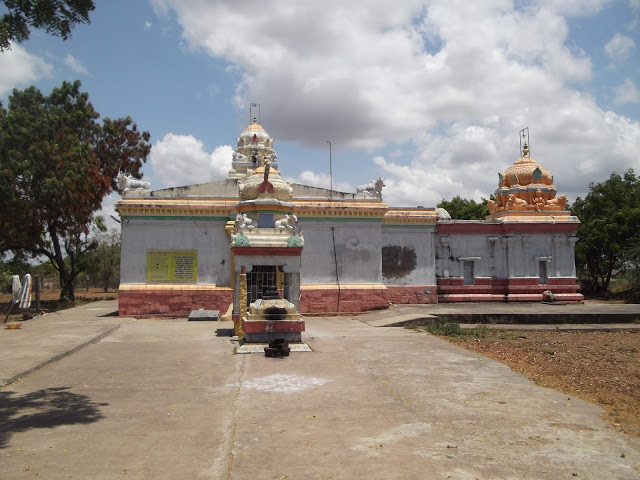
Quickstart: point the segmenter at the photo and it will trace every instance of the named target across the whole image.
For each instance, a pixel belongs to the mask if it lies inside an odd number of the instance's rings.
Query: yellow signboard
[[[193,282],[197,281],[197,250],[174,250],[170,251],[160,250],[147,250],[147,282]]]

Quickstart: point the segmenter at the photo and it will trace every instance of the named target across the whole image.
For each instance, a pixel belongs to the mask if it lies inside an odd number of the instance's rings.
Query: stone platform
[[[220,311],[218,310],[208,310],[200,309],[198,310],[193,310],[188,316],[188,321],[219,321]]]
[[[266,343],[245,343],[241,345],[239,343],[235,348],[235,354],[264,353],[264,349],[270,344]],[[289,347],[291,352],[312,352],[312,350],[307,344],[303,342],[297,343],[289,343]]]

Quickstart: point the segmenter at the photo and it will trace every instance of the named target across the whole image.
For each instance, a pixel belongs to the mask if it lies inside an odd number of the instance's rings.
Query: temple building
[[[384,309],[393,304],[480,301],[541,301],[545,292],[552,292],[559,301],[582,302],[576,279],[574,249],[579,220],[564,209],[567,197],[557,196],[552,175],[530,156],[526,141],[521,158],[500,175],[496,198],[489,206],[491,214],[483,221],[451,220],[447,212],[436,208],[393,208],[382,202],[383,179],[379,178],[349,193],[286,182],[280,174],[273,140],[256,119],[237,138],[231,169],[226,180],[158,190],[124,183],[116,208],[121,216],[122,236],[119,308],[121,316],[185,316],[194,309],[214,309],[228,314],[239,311],[238,282],[241,267],[246,269],[248,305],[262,298],[263,292],[275,289],[302,313],[326,314]]]

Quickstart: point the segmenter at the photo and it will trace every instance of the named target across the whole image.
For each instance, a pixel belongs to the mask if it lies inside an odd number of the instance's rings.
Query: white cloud
[[[617,62],[623,61],[628,58],[635,47],[635,41],[632,39],[617,32],[604,46],[604,50],[607,55],[612,61]]]
[[[51,75],[53,67],[41,58],[29,53],[23,48],[16,44],[12,44],[10,49],[0,52],[0,95],[4,95],[14,88],[18,88],[42,78]]]
[[[640,92],[633,81],[627,77],[623,83],[614,88],[615,97],[613,102],[617,104],[640,103]]]
[[[159,181],[159,184],[151,185],[153,189],[209,182],[226,178],[231,167],[233,148],[227,145],[216,147],[212,153],[207,153],[203,148],[203,142],[190,135],[179,135],[172,133],[167,133],[162,139],[153,145],[150,156],[150,163],[153,168],[155,182]]]
[[[606,178],[614,168],[621,172],[632,166],[639,170],[640,124],[600,108],[590,96],[580,90],[592,80],[592,61],[570,41],[566,16],[593,15],[610,2],[603,0],[557,2],[541,0],[524,4],[507,0],[490,0],[469,2],[396,0],[390,9],[388,1],[346,2],[339,0],[316,2],[264,1],[262,9],[270,15],[247,15],[243,2],[152,0],[157,12],[175,11],[188,47],[205,49],[211,56],[225,59],[242,78],[236,86],[235,104],[242,108],[259,98],[262,108],[262,123],[281,141],[298,141],[307,146],[323,148],[327,138],[347,148],[360,148],[375,155],[385,146],[415,152],[411,157],[378,159],[370,176],[385,175],[387,185],[382,196],[392,203],[431,205],[457,194],[479,198],[495,191],[498,174],[519,157],[518,130],[531,126],[532,154],[557,177],[556,185],[562,193],[583,192],[590,181]],[[634,47],[634,41],[618,33],[606,46],[609,57],[623,59]]]
[[[535,3],[542,7],[551,9],[557,13],[569,16],[579,16],[595,14],[605,6],[612,3],[612,0],[564,0],[560,1],[556,0],[539,0]]]
[[[89,73],[85,66],[80,63],[73,55],[67,54],[64,60],[65,65],[76,73],[80,73],[85,74]]]
[[[295,183],[329,189],[332,184],[333,186],[333,190],[340,192],[355,193],[355,188],[347,182],[338,181],[334,178],[332,183],[329,174],[323,173],[316,173],[310,170],[304,170],[299,176],[294,178],[290,177],[285,178],[286,181]]]
[[[565,45],[568,30],[565,20],[546,8],[531,13],[512,9],[509,1],[496,1],[488,5],[477,3],[453,9],[448,1],[434,1],[427,5],[417,0],[398,0],[390,10],[387,2],[353,2],[347,5],[340,1],[312,4],[292,4],[287,0],[275,0],[264,6],[271,14],[267,16],[246,15],[243,6],[235,2],[181,2],[170,0],[154,0],[159,10],[174,9],[184,29],[184,36],[192,48],[201,47],[243,69],[243,81],[237,85],[236,104],[243,107],[252,99],[263,99],[263,123],[268,124],[281,140],[298,140],[307,145],[318,146],[328,137],[345,146],[374,149],[390,141],[404,141],[437,124],[483,115],[492,110],[513,112],[525,98],[548,101],[557,95],[565,82],[588,81],[592,72],[589,59],[573,53]],[[243,31],[251,31],[249,36],[237,35]],[[319,128],[325,135],[317,136]]]
[[[153,24],[149,21],[145,21],[144,24],[144,29],[145,31],[149,31],[151,29],[152,25]]]

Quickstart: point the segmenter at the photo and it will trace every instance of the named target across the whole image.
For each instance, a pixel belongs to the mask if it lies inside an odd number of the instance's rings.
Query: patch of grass
[[[489,331],[489,329],[487,325],[478,325],[475,329],[471,331],[473,335],[480,338],[484,338],[488,335]]]
[[[449,321],[440,319],[423,328],[430,333],[440,336],[454,337],[463,336],[474,336],[482,338],[486,337],[489,330],[486,325],[479,325],[473,329],[465,329],[461,327],[459,323]]]

